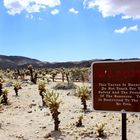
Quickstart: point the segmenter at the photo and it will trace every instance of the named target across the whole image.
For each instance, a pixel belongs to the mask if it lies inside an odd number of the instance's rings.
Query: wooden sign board
[[[107,111],[120,111],[124,110],[126,112],[140,112],[140,61],[105,61],[99,61],[101,62],[96,62],[92,64],[92,81],[93,101],[93,106],[94,110]]]

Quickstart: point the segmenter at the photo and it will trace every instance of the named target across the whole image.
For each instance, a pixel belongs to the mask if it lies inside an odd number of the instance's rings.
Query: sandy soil
[[[85,113],[82,110],[82,106],[79,98],[74,95],[75,90],[60,90],[56,91],[60,94],[60,98],[61,102],[59,111],[62,113],[59,116],[61,122],[60,125],[60,131],[54,131],[54,126],[52,117],[50,112],[48,108],[42,108],[41,105],[42,105],[41,98],[38,92],[38,86],[36,85],[24,83],[21,90],[19,91],[19,95],[20,96],[16,97],[14,92],[13,87],[8,87],[9,92],[8,96],[10,105],[1,107],[4,109],[0,113],[0,140],[46,140],[44,139],[52,140],[97,140],[101,139],[112,140],[121,140],[121,113],[105,112],[98,112],[92,111],[92,101],[90,100],[87,101],[89,111]],[[127,136],[128,140],[140,140],[140,114],[127,114]],[[101,124],[106,123],[105,128],[106,138],[97,138],[96,124]],[[76,127],[76,123],[80,115],[83,115],[83,127]],[[47,88],[50,88],[56,83],[50,83]]]

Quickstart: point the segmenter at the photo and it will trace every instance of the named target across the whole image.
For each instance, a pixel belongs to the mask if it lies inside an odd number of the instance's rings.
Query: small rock
[[[34,106],[36,106],[36,103],[32,103],[28,106],[31,108]]]
[[[51,133],[49,133],[45,135],[45,136],[43,137],[47,139],[51,137]]]
[[[17,135],[16,138],[23,139],[24,139],[24,137],[21,133],[20,135]]]
[[[17,106],[15,106],[15,108],[20,108]]]
[[[47,127],[45,126],[43,126],[40,128],[44,129]]]
[[[28,113],[32,113],[32,110],[29,110]]]
[[[38,134],[39,132],[40,131],[36,131],[35,134]]]

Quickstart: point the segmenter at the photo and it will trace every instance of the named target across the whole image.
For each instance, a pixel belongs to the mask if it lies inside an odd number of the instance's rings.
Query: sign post
[[[126,135],[127,137],[127,130],[126,125],[127,127],[126,120],[126,113],[122,113],[122,140],[127,140]]]
[[[126,140],[126,113],[129,112],[140,112],[140,61],[99,61],[101,62],[96,62],[92,64],[92,82],[93,102],[93,106],[94,110],[103,111],[115,111],[122,112],[122,140]]]

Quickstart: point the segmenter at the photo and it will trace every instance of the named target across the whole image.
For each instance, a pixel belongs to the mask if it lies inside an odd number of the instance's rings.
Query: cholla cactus
[[[31,81],[31,83],[32,81],[35,85],[37,81],[37,73],[33,73],[33,66],[32,65],[28,65],[28,70],[30,71]]]
[[[0,97],[2,94],[2,88],[4,81],[1,77],[0,79]]]
[[[17,97],[18,95],[18,93],[19,89],[23,88],[21,87],[21,83],[17,82],[16,81],[13,85],[16,95]]]
[[[53,83],[55,80],[55,78],[57,74],[57,71],[56,70],[52,70],[50,73]]]
[[[65,73],[67,82],[70,83],[69,74],[70,76],[70,71],[68,70],[66,70]]]
[[[44,107],[46,104],[44,100],[44,93],[46,92],[45,85],[46,87],[46,82],[44,80],[40,80],[38,84],[38,87],[39,93],[42,98],[42,103]]]
[[[79,118],[78,116],[78,121],[76,122],[76,126],[79,127],[83,126],[82,125],[83,116],[82,114]]]
[[[104,128],[106,124],[107,123],[104,123],[100,124],[96,124],[97,130],[96,128],[98,135],[98,137],[105,137]]]
[[[62,68],[61,67],[60,72],[62,76],[62,82],[64,82],[65,78],[65,70],[66,69]]]
[[[45,94],[44,99],[47,105],[48,105],[52,115],[52,117],[54,120],[54,130],[57,130],[55,131],[59,130],[59,124],[60,122],[58,116],[60,113],[58,110],[59,108],[59,106],[61,102],[59,101],[58,100],[59,94],[52,90],[53,91],[49,91]]]
[[[8,97],[8,92],[10,92],[6,89],[4,89],[3,91],[2,89],[1,102],[2,103],[3,103],[7,105],[8,103],[8,99],[7,95]]]
[[[81,104],[83,105],[83,109],[86,110],[87,110],[87,107],[86,100],[89,99],[90,95],[89,96],[89,91],[87,86],[81,86],[83,87],[79,87],[77,91],[78,98],[79,96],[81,100]]]

